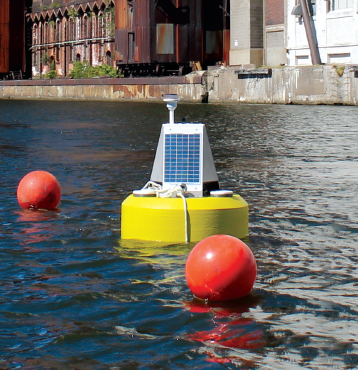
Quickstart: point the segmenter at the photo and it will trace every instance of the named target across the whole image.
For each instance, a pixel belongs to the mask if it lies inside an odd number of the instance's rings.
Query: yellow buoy
[[[141,197],[129,195],[122,204],[121,221],[122,239],[136,239],[169,242],[186,242],[186,234],[189,241],[196,242],[212,235],[221,234],[231,235],[238,238],[242,238],[248,235],[248,203],[239,195],[234,194],[232,197],[198,197],[186,198],[187,208],[187,215],[183,204],[183,200],[179,198]]]
[[[240,239],[248,236],[248,204],[240,195],[234,194],[232,190],[224,190],[220,188],[216,170],[205,125],[201,123],[189,123],[183,122],[178,124],[174,122],[174,113],[179,97],[174,94],[169,94],[164,97],[169,113],[169,123],[163,123],[161,130],[150,180],[142,189],[134,190],[132,195],[128,196],[122,204],[121,213],[121,238],[174,243],[187,242],[197,242],[212,235],[223,234],[230,235]]]

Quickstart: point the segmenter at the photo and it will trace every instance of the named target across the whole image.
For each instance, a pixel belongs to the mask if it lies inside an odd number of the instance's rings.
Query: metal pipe
[[[316,41],[313,31],[313,29],[309,12],[306,0],[300,0],[300,3],[305,29],[308,42],[311,55],[312,63],[314,65],[321,64],[318,47]]]
[[[103,43],[107,42],[114,41],[114,39],[113,37],[110,37],[106,38],[95,38],[76,40],[67,41],[63,41],[52,43],[40,44],[36,44],[30,47],[30,49],[41,47],[52,46],[66,44],[76,44],[83,43],[91,41],[102,41]]]

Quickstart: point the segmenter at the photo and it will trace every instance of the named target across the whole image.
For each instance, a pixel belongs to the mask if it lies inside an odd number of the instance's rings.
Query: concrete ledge
[[[212,70],[204,76],[205,86],[209,102],[221,102],[225,101],[249,103],[282,104],[321,104],[358,105],[358,71],[357,66],[348,66],[321,65],[317,66],[304,66],[261,68],[262,69],[230,67]]]
[[[185,101],[202,101],[202,93],[201,76],[196,74],[191,74],[184,76],[179,76],[154,78],[104,78],[82,79],[64,79],[42,80],[22,80],[0,81],[0,98],[7,99],[67,99],[90,100],[148,99],[153,100],[161,100],[165,94],[178,94]]]
[[[44,79],[22,80],[0,80],[0,86],[57,86],[80,85],[161,85],[184,84],[194,84],[201,83],[201,77],[195,74],[190,74],[185,76],[150,77],[124,78],[100,78],[78,79]]]
[[[358,105],[358,66],[348,66],[322,65],[320,66],[306,66],[284,67],[253,69],[250,65],[244,68],[222,66],[194,74],[178,77],[144,78],[71,80],[26,80],[4,81],[0,82],[0,99],[53,99],[104,100],[118,101],[123,99],[152,100],[161,100],[165,94],[178,94],[183,101],[200,102],[230,102],[280,104],[327,104]]]

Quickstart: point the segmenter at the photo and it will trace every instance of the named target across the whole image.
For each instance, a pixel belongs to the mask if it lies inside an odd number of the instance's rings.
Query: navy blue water
[[[185,262],[193,244],[163,245],[157,242],[120,241],[120,204],[131,191],[142,187],[149,178],[161,124],[169,116],[163,103],[120,102],[116,103],[25,101],[4,101],[0,103],[0,222],[0,369],[218,369],[222,368],[255,369],[350,369],[358,366],[358,216],[357,203],[358,181],[357,108],[332,106],[283,106],[226,104],[220,105],[179,104],[175,115],[179,121],[184,115],[190,121],[206,123],[222,187],[240,193],[250,204],[250,237],[245,241],[255,254],[258,266],[257,280],[251,295],[235,302],[211,304],[195,300],[186,284],[184,272]],[[16,199],[16,188],[21,178],[30,171],[40,169],[53,173],[61,183],[62,197],[58,212],[36,212],[21,210]]]

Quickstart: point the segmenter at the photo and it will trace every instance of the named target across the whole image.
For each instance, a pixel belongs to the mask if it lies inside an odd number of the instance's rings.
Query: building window
[[[98,37],[103,38],[105,37],[105,21],[103,13],[102,12],[99,16],[98,29]]]
[[[92,28],[93,37],[98,37],[98,26],[97,28],[98,17],[96,16],[92,18],[91,28]]]
[[[296,56],[296,65],[308,65],[310,63],[309,60],[309,56],[307,55],[304,55],[300,56]]]
[[[353,0],[332,0],[331,3],[331,10],[335,10],[344,9],[353,8]]]
[[[106,31],[106,37],[108,37],[112,36],[112,19],[111,8],[107,8],[107,12],[105,21],[106,23],[106,28],[105,33]]]
[[[56,41],[55,50],[55,56],[56,62],[59,62],[60,60],[60,44],[62,35],[61,34],[61,26],[62,24],[60,20],[58,19],[56,22],[56,31],[55,29],[56,34],[55,43]]]
[[[43,44],[47,44],[48,43],[49,35],[49,29],[47,21],[44,26],[43,39],[44,37]]]
[[[75,40],[75,21],[74,19],[70,19],[70,27],[69,38],[71,41]]]
[[[39,32],[39,43],[42,44],[43,44],[44,37],[43,32],[44,34],[43,25],[44,24],[40,23]]]
[[[33,45],[37,45],[38,43],[38,26],[36,25],[34,25],[33,32]]]
[[[56,42],[60,42],[61,40],[61,23],[60,19],[57,19],[56,22],[56,27],[55,32],[56,32],[55,34]]]
[[[52,55],[50,58],[50,70],[56,70],[55,59]]]
[[[86,38],[89,39],[92,37],[92,17],[90,14],[87,18],[87,29]]]
[[[111,53],[112,52],[108,51],[106,53],[106,64],[108,65],[112,65],[112,60]]]
[[[343,53],[339,54],[329,54],[327,55],[328,59],[328,63],[337,64],[347,64],[351,62],[351,54],[349,53]]]
[[[88,26],[88,19],[87,15],[84,15],[83,19],[82,20],[82,38],[85,39],[87,38]]]

